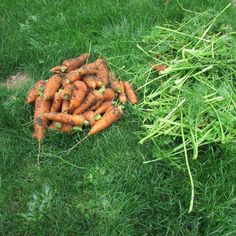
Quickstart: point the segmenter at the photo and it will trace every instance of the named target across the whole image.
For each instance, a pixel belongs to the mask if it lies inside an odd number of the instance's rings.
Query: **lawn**
[[[43,143],[41,153],[41,165],[39,169],[36,160],[39,145],[32,137],[32,127],[33,108],[25,104],[25,97],[29,88],[39,79],[46,79],[51,75],[49,69],[66,58],[75,56],[91,50],[91,60],[101,56],[107,60],[111,69],[123,80],[131,80],[149,62],[137,46],[155,25],[178,22],[191,13],[181,8],[177,1],[170,1],[166,4],[161,0],[87,1],[64,0],[58,1],[38,0],[12,1],[2,0],[0,4],[1,13],[0,18],[1,43],[0,52],[0,82],[4,83],[7,77],[19,71],[26,73],[29,79],[23,87],[7,90],[3,83],[0,87],[0,207],[0,235],[236,235],[236,192],[235,188],[236,178],[236,144],[212,144],[201,149],[197,160],[189,160],[195,186],[195,198],[193,212],[187,213],[191,191],[187,169],[184,160],[176,165],[167,160],[143,164],[145,160],[155,159],[155,147],[151,141],[139,145],[141,125],[138,109],[128,105],[122,120],[106,130],[88,139],[71,152],[69,156],[65,155],[66,151],[85,135],[83,133],[68,135],[53,132],[48,134]],[[226,0],[202,0],[192,1],[182,0],[178,2],[185,8],[200,12],[206,11],[219,12],[230,2]],[[235,27],[235,11],[232,7],[223,14],[223,23]],[[136,79],[133,86],[138,87],[144,82]],[[142,101],[142,91],[139,90],[138,96]]]

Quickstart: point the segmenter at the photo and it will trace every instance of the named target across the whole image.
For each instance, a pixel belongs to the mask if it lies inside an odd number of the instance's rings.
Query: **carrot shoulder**
[[[26,99],[26,103],[28,103],[29,104],[34,102],[39,94],[39,92],[42,92],[44,84],[45,84],[45,81],[44,80],[40,80],[34,84],[33,88],[29,91]]]
[[[88,134],[88,136],[90,136],[99,132],[110,126],[113,123],[119,120],[121,117],[123,113],[120,107],[119,107],[113,106],[115,107],[110,108],[102,117],[101,119],[95,122],[95,123],[91,129]]]
[[[53,98],[55,94],[60,88],[62,84],[62,78],[58,75],[56,74],[50,77],[45,85],[45,87],[43,95],[45,100],[52,99],[53,99]]]
[[[138,99],[135,93],[131,84],[127,81],[123,83],[125,84],[124,85],[126,93],[128,98],[131,103],[132,104],[136,104],[138,103]]]

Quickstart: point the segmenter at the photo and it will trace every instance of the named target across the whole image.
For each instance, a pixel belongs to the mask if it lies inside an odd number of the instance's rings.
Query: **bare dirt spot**
[[[8,77],[6,81],[3,85],[7,87],[8,88],[18,88],[22,86],[27,82],[29,78],[27,74],[23,72],[19,72],[15,75],[12,75]]]

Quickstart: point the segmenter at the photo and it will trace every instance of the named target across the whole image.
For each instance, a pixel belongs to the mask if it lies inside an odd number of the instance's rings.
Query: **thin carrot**
[[[85,111],[97,102],[97,98],[95,93],[93,92],[95,91],[91,91],[85,98],[83,102],[80,106],[75,109],[73,114],[75,114],[75,115],[84,113]]]
[[[103,94],[104,101],[111,101],[116,97],[116,93],[112,90],[114,89],[108,88],[106,88]]]
[[[131,103],[132,104],[136,104],[138,103],[138,99],[133,89],[131,84],[127,81],[123,83],[125,84],[124,85],[126,93],[128,98]]]
[[[71,84],[67,84],[61,91],[61,98],[64,100],[70,100],[70,99],[72,95],[73,89],[73,85]]]
[[[100,92],[95,90],[94,93],[96,97],[96,103],[92,105],[89,109],[92,111],[96,110],[103,102],[103,96]]]
[[[72,58],[64,60],[62,64],[62,66],[66,67],[66,71],[68,72],[82,66],[84,63],[85,65],[87,58],[88,60],[89,54],[85,53],[76,58]]]
[[[68,113],[69,111],[70,101],[68,100],[64,100],[62,101],[61,112],[65,113]]]
[[[34,120],[34,130],[33,137],[37,139],[39,143],[41,142],[45,135],[46,125],[47,125],[47,121],[46,117],[43,116],[44,112],[50,112],[51,102],[50,100],[46,100],[42,97],[44,96],[38,96],[35,101]]]
[[[88,136],[90,136],[99,132],[110,126],[113,123],[119,120],[121,117],[123,113],[122,109],[119,107],[115,106],[111,108],[102,116],[102,118],[100,120],[96,121],[94,125],[92,127],[88,134]]]
[[[52,99],[53,99],[54,96],[57,91],[58,91],[62,84],[62,78],[58,75],[56,74],[50,77],[45,85],[45,87],[43,95],[45,100]]]
[[[124,84],[121,80],[120,82],[121,92],[120,91],[119,97],[119,101],[124,104],[125,103],[127,102],[127,97],[126,97]]]
[[[77,125],[79,126],[83,125],[84,120],[85,120],[84,116],[80,115],[73,115],[62,113],[50,112],[52,113],[44,113],[44,118],[45,118],[49,120],[57,121],[58,122],[65,123],[73,125]]]
[[[98,59],[94,62],[97,64],[98,68],[97,76],[99,80],[101,80],[105,86],[107,86],[109,82],[109,73],[106,62],[102,59]]]
[[[102,114],[106,112],[111,106],[112,108],[112,101],[106,101],[102,103],[101,106],[98,107],[95,112],[95,116],[97,114]]]
[[[73,109],[79,107],[84,100],[85,97],[88,91],[87,87],[85,83],[81,81],[76,81],[74,84],[74,86],[77,88],[73,90],[70,102],[70,109]]]
[[[60,109],[62,103],[62,99],[60,93],[60,89],[58,93],[57,91],[54,96],[53,101],[50,112],[58,112]]]
[[[34,84],[33,88],[29,91],[26,99],[26,103],[28,103],[29,104],[34,102],[39,94],[39,92],[43,92],[44,84],[45,86],[45,82],[44,80],[40,80]]]

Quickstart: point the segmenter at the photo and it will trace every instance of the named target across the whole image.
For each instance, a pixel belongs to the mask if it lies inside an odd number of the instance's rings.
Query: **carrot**
[[[87,120],[91,126],[95,123],[95,116],[94,111],[87,111],[82,114],[85,118],[85,120]]]
[[[88,91],[87,87],[84,82],[80,81],[76,81],[74,84],[74,85],[76,88],[77,89],[73,90],[72,95],[70,102],[70,109],[73,109],[79,107],[83,101]]]
[[[68,84],[71,84],[71,81],[66,79],[65,77],[62,81],[62,87],[66,87]]]
[[[44,112],[49,112],[50,110],[51,102],[50,100],[46,100],[42,97],[44,96],[38,96],[35,101],[34,120],[34,130],[33,137],[37,139],[39,143],[41,142],[45,135],[45,132],[47,123],[47,119],[43,116]]]
[[[113,123],[119,120],[121,117],[123,113],[123,112],[120,107],[113,106],[115,107],[112,107],[104,114],[100,120],[96,121],[92,128],[91,129],[88,134],[88,136],[90,136],[99,132],[110,126]]]
[[[106,101],[102,103],[101,106],[98,107],[95,112],[95,116],[97,114],[102,114],[106,112],[111,106],[112,108],[112,101]]]
[[[115,97],[116,95],[114,91],[110,88],[106,88],[103,94],[104,101],[112,101]]]
[[[62,89],[61,94],[61,98],[64,100],[70,100],[70,99],[72,95],[73,90],[73,86],[72,84],[68,84]]]
[[[65,72],[67,68],[64,66],[55,66],[57,67],[52,67],[54,68],[50,69],[50,72],[57,73],[55,74],[60,74]]]
[[[67,133],[72,131],[73,130],[73,126],[70,124],[62,123],[58,122],[54,122],[47,128],[51,129],[56,130]]]
[[[50,77],[45,85],[45,87],[43,95],[45,100],[52,99],[53,99],[54,95],[59,89],[60,88],[62,83],[62,78],[58,75],[56,74]]]
[[[51,112],[49,113],[44,113],[44,118],[55,121],[68,124],[81,126],[82,124],[83,126],[84,119],[85,121],[84,116],[80,115],[73,115],[62,113]]]
[[[83,79],[84,83],[86,84],[88,88],[95,89],[97,87],[97,83],[96,78],[94,75],[85,75]]]
[[[70,101],[68,100],[64,100],[62,101],[61,112],[66,113],[68,113],[70,104]]]
[[[66,67],[66,71],[68,72],[73,70],[77,68],[82,66],[84,63],[85,65],[85,63],[89,56],[89,54],[85,53],[76,58],[72,58],[64,60],[62,64],[62,66]]]
[[[42,92],[45,82],[44,80],[40,80],[34,84],[33,88],[29,91],[26,99],[26,103],[28,103],[29,104],[34,102],[39,94],[39,92]]]
[[[97,64],[98,68],[97,76],[99,80],[101,80],[105,86],[107,86],[109,82],[109,73],[106,63],[103,59],[98,59],[94,62]]]
[[[94,91],[94,93],[96,97],[96,103],[92,105],[89,109],[92,111],[96,110],[103,102],[103,95],[98,91]]]
[[[93,91],[91,91],[85,98],[83,102],[80,106],[75,109],[73,114],[78,115],[76,114],[81,114],[86,111],[86,110],[92,106],[97,102],[97,98],[95,92]]]
[[[111,83],[111,87],[115,92],[120,93],[122,90],[122,86],[121,86],[119,81],[112,81]]]
[[[120,83],[121,91],[119,97],[119,101],[124,104],[125,102],[126,104],[127,98],[125,93],[125,89],[124,84],[121,80]]]
[[[60,89],[59,92],[57,92],[55,93],[53,101],[50,112],[58,112],[60,109],[62,103],[62,99],[60,93]]]
[[[62,127],[62,123],[58,122],[53,122],[47,127],[50,129],[54,129],[58,130],[59,129]]]
[[[126,93],[128,98],[131,103],[132,104],[136,104],[138,103],[138,99],[133,89],[131,84],[127,81],[123,83],[125,84],[124,85]]]
[[[81,74],[79,69],[75,69],[77,70],[73,70],[66,74],[66,78],[65,76],[66,83],[72,83],[77,80],[81,80],[83,75]]]

